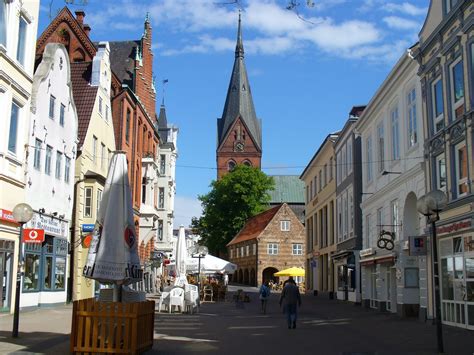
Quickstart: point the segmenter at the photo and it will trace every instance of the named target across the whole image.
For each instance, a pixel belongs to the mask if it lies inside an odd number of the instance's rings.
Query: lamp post
[[[198,258],[198,295],[200,295],[201,283],[200,272],[201,274],[201,259],[205,257],[208,253],[208,248],[205,246],[198,246],[195,250],[195,254],[198,254],[195,256],[196,255],[192,255],[193,258]]]
[[[417,202],[417,211],[427,217],[429,223],[431,223],[432,245],[433,273],[434,278],[435,300],[435,312],[437,335],[437,339],[438,353],[444,353],[444,348],[442,330],[441,307],[441,299],[438,260],[437,240],[436,229],[436,223],[439,219],[439,213],[446,207],[447,201],[446,194],[440,190],[434,190],[419,198]]]
[[[33,210],[31,206],[25,203],[20,203],[15,206],[12,213],[14,218],[16,222],[20,224],[19,238],[18,243],[18,261],[17,270],[16,289],[14,311],[12,338],[18,338],[19,318],[20,299],[21,289],[21,280],[23,264],[22,241],[23,225],[32,219],[33,214]]]

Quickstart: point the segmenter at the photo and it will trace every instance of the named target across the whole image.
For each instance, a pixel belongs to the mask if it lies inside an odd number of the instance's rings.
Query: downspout
[[[76,249],[75,240],[76,215],[77,195],[77,190],[78,184],[85,181],[85,179],[80,179],[74,183],[74,191],[73,195],[74,197],[73,201],[74,201],[73,205],[71,225],[70,229],[71,235],[70,252],[69,250],[70,256],[69,278],[68,280],[67,303],[73,302],[73,291],[74,275],[75,249]]]

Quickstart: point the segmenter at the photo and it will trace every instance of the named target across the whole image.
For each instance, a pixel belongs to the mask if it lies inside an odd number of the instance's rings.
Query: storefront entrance
[[[443,323],[460,327],[474,330],[474,238],[471,236],[460,236],[440,240],[439,244],[440,254],[442,305],[442,315]]]
[[[11,306],[12,275],[13,266],[14,246],[14,241],[0,240],[0,311],[9,311]]]

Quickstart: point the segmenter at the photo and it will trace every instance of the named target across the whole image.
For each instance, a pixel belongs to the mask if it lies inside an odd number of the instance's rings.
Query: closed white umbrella
[[[176,269],[176,274],[175,285],[179,286],[183,286],[187,284],[186,272],[187,252],[185,237],[185,230],[182,224],[179,229],[178,238],[176,245],[175,255],[176,263],[175,267]]]
[[[138,241],[136,234],[133,216],[132,198],[129,183],[128,172],[125,151],[116,151],[113,156],[110,165],[95,226],[86,264],[83,271],[84,276],[98,281],[102,283],[115,285],[114,301],[120,301],[120,287],[141,280],[143,275],[137,250]]]

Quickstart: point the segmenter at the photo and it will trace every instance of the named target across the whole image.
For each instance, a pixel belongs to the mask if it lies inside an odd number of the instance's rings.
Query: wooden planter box
[[[73,311],[70,341],[70,353],[102,353],[125,354],[137,354],[151,349],[153,345],[154,327],[155,301],[151,301],[131,303],[111,302],[100,302],[93,298],[73,302]]]

